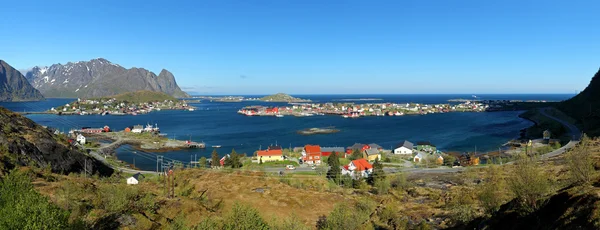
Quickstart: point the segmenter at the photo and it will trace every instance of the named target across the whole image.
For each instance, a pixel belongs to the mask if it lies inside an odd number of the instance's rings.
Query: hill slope
[[[578,120],[581,124],[584,132],[591,136],[600,136],[600,69],[594,76],[588,86],[580,93],[574,97],[559,104],[558,108],[568,115]]]
[[[108,98],[114,98],[118,101],[125,101],[135,103],[142,103],[154,101],[166,101],[164,100],[178,101],[178,99],[174,97],[161,92],[157,92],[145,90],[142,91],[130,92],[112,96],[105,97]]]
[[[29,83],[21,73],[8,64],[2,60],[0,60],[0,101],[26,101],[43,100],[44,98],[40,92],[29,84]]]
[[[172,73],[163,69],[158,75],[143,68],[135,68],[127,69],[117,64],[112,63],[106,59],[98,58],[86,62],[82,61],[74,63],[70,62],[64,65],[60,64],[55,64],[49,67],[35,67],[25,73],[26,79],[46,97],[75,97],[86,98],[101,97],[142,90],[146,90],[165,93],[175,97],[190,97],[179,88]]]
[[[70,147],[66,140],[52,134],[49,130],[22,116],[0,107],[0,123],[2,127],[0,131],[0,172],[15,167],[13,166],[22,165],[42,167],[50,167],[53,172],[60,173],[76,173],[83,172],[86,168],[89,173],[94,174],[96,173],[107,176],[112,174],[113,170],[99,161],[80,152]]]

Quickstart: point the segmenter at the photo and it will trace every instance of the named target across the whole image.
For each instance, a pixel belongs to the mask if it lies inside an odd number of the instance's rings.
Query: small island
[[[89,115],[93,114],[104,115],[134,115],[148,113],[153,111],[168,110],[184,110],[195,111],[194,107],[188,105],[186,101],[179,100],[171,96],[161,92],[147,91],[136,91],[107,97],[84,99],[80,99],[56,108],[51,108],[47,113],[62,115]]]
[[[290,103],[291,102],[295,103],[304,102],[309,102],[312,100],[297,98],[293,97],[287,94],[282,93],[278,93],[276,94],[267,96],[260,98],[260,101],[269,102],[286,102]]]
[[[339,132],[340,130],[333,127],[330,127],[326,128],[310,128],[297,131],[298,134],[305,135],[324,134],[330,134]]]

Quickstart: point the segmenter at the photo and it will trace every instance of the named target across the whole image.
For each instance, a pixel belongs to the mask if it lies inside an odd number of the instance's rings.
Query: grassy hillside
[[[114,98],[118,101],[125,101],[135,103],[141,103],[155,101],[166,101],[164,100],[179,101],[176,98],[161,92],[147,91],[137,91],[135,92],[131,92],[112,96],[104,97],[107,98]]]
[[[261,101],[276,102],[300,102],[311,101],[309,100],[302,99],[300,98],[296,98],[291,96],[287,94],[282,93],[278,93],[276,94],[263,97],[260,99]]]
[[[566,114],[574,118],[578,121],[584,132],[591,136],[600,136],[600,69],[594,76],[589,84],[581,93],[574,97],[559,104],[557,107]]]

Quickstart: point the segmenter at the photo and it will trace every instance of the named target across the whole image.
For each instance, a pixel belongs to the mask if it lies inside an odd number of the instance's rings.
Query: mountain
[[[157,75],[152,72],[142,68],[133,68],[127,69],[119,65],[102,58],[98,58],[86,62],[82,61],[74,63],[70,62],[64,65],[60,64],[55,64],[48,67],[35,67],[25,73],[25,78],[46,97],[55,97],[86,98],[101,97],[142,90],[146,90],[165,93],[178,98],[190,96],[179,88],[172,73],[164,69]]]
[[[65,137],[54,135],[50,130],[39,125],[25,117],[0,107],[0,123],[2,127],[0,131],[0,174],[16,166],[34,166],[42,168],[49,167],[54,173],[79,173],[85,170],[91,174],[97,174],[105,176],[109,176],[113,173],[113,169],[94,158],[86,155],[71,147]]]
[[[580,93],[571,99],[561,102],[558,106],[559,109],[579,122],[583,129],[583,132],[591,136],[600,136],[600,69],[594,76],[588,86]]]
[[[44,98],[40,92],[36,89],[30,85],[30,84],[22,74],[4,61],[0,59],[0,101],[26,101],[43,100]]]

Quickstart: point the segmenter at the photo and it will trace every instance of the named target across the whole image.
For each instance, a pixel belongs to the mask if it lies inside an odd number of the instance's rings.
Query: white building
[[[140,179],[140,176],[144,177],[143,176],[143,175],[139,173],[134,174],[132,177],[127,178],[127,184],[138,184]]]
[[[86,140],[85,136],[84,136],[80,134],[78,134],[76,140],[76,141],[82,145],[85,145],[86,144]]]
[[[366,159],[362,158],[360,159],[351,161],[348,165],[342,167],[342,175],[348,175],[352,177],[354,179],[363,178],[367,178],[372,174],[373,170],[373,166],[366,161]]]
[[[393,151],[394,154],[411,155],[413,154],[413,147],[414,147],[413,143],[410,142],[405,140],[405,141],[397,146]]]
[[[142,132],[144,129],[142,125],[135,125],[131,131],[133,133],[142,133]]]

